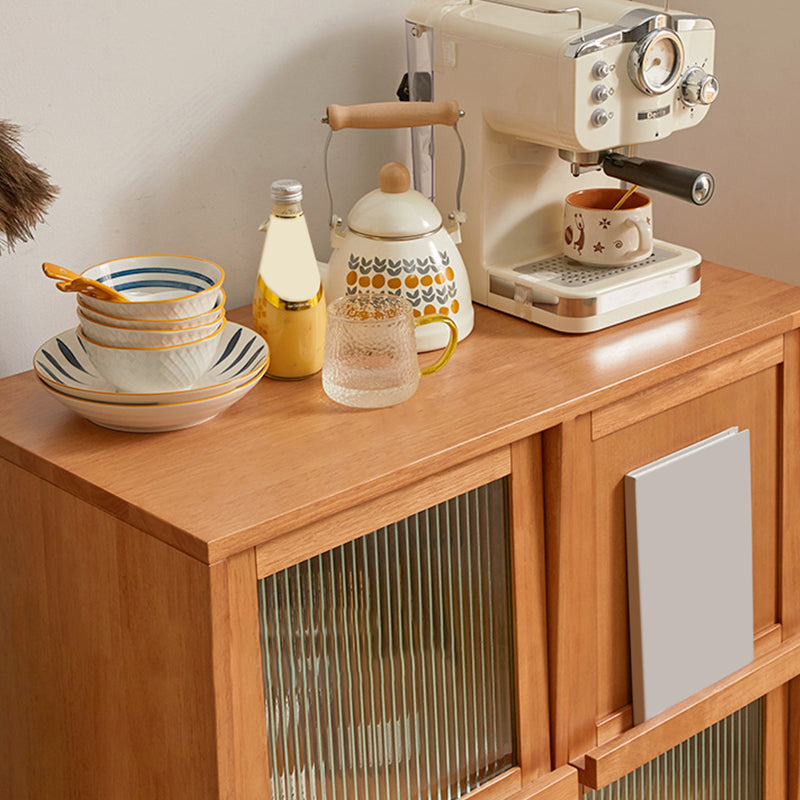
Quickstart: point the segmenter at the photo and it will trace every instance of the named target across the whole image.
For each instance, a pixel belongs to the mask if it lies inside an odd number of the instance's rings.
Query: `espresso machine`
[[[468,271],[473,301],[553,329],[569,333],[592,332],[699,296],[701,255],[689,248],[655,239],[653,253],[646,261],[630,266],[597,268],[578,264],[560,253],[564,196],[581,188],[634,184],[702,205],[712,197],[714,179],[704,171],[636,157],[636,145],[657,141],[702,121],[719,90],[713,73],[714,25],[707,18],[623,0],[579,0],[580,5],[566,7],[560,0],[420,0],[406,14],[409,100],[457,100],[464,114],[458,125],[468,157],[465,173],[455,147],[434,147],[433,128],[413,130],[414,187],[433,198],[435,186],[460,188],[454,223],[462,222],[460,251]]]

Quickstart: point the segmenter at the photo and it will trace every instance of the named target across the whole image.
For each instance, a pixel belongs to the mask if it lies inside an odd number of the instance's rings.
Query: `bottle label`
[[[315,296],[305,301],[286,301],[270,290],[259,274],[257,283],[259,292],[273,306],[280,309],[290,311],[295,311],[308,309],[317,305],[323,297],[323,289],[321,285]]]

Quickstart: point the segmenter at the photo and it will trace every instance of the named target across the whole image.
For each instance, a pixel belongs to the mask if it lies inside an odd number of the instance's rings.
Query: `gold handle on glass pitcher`
[[[450,329],[450,337],[443,354],[434,364],[420,368],[420,374],[424,376],[432,374],[441,369],[449,360],[455,350],[458,339],[458,329],[456,324],[452,318],[442,315],[437,314],[435,315],[429,315],[415,319],[415,325],[418,326],[436,322],[444,322]]]

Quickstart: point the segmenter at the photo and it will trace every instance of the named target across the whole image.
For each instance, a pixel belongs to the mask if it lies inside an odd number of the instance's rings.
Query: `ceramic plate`
[[[92,364],[74,329],[62,333],[47,341],[35,354],[33,364],[35,373],[50,388],[75,398],[121,404],[163,404],[196,400],[221,394],[249,381],[265,369],[269,362],[269,349],[264,339],[253,330],[229,321],[220,337],[219,352],[212,365],[191,388],[167,392],[141,393],[120,392],[100,375]]]
[[[125,432],[151,433],[178,430],[198,425],[211,419],[234,404],[257,384],[266,370],[265,366],[247,382],[233,389],[214,396],[184,402],[143,404],[128,404],[81,399],[55,390],[43,382],[45,389],[67,408],[99,426]]]

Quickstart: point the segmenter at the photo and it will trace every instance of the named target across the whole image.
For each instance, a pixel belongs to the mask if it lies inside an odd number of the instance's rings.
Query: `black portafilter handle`
[[[715,184],[713,176],[707,172],[697,170],[664,162],[628,156],[611,152],[604,157],[602,163],[603,171],[609,176],[650,189],[672,195],[697,205],[703,205],[708,202],[713,194]]]

